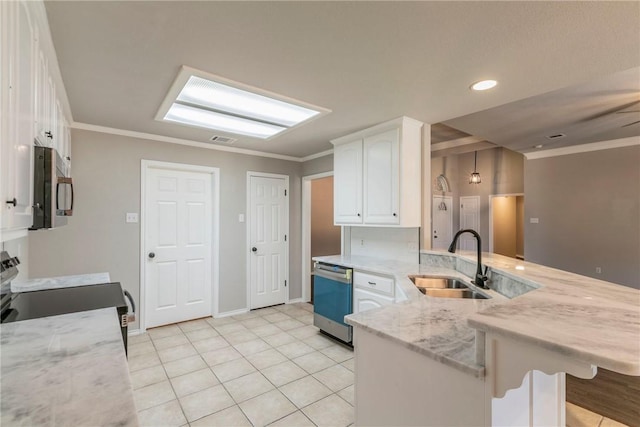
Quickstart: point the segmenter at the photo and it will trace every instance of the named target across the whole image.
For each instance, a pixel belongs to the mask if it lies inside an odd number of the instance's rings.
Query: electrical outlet
[[[601,267],[596,267],[595,272],[596,270],[596,274],[601,274],[602,272],[602,271]]]
[[[240,214],[239,213],[238,218],[239,223],[244,223],[245,221],[245,216],[244,214]]]
[[[530,218],[530,223],[535,224],[539,223],[539,218]]]
[[[138,223],[138,213],[126,213],[126,223]]]

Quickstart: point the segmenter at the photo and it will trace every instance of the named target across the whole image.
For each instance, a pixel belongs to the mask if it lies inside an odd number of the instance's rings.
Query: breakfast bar
[[[409,298],[405,301],[345,317],[346,322],[354,327],[354,344],[356,356],[356,425],[410,425],[428,419],[431,425],[565,425],[564,374],[568,373],[584,379],[594,378],[598,367],[629,375],[640,376],[640,292],[634,289],[494,254],[483,254],[483,265],[489,266],[489,299],[455,299],[430,297],[419,292],[408,276],[425,276],[463,278],[473,275],[476,254],[422,251],[420,265],[358,256],[319,257],[315,260],[393,276],[397,285]]]

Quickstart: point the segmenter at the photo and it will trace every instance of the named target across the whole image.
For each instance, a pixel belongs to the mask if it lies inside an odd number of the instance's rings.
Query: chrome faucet
[[[470,233],[475,237],[477,245],[477,268],[475,278],[472,283],[481,288],[485,289],[489,289],[486,284],[488,280],[486,273],[487,269],[483,275],[482,269],[481,256],[481,237],[475,230],[471,229],[462,229],[457,232],[454,237],[448,249],[449,253],[455,253],[457,242],[460,235],[464,233]]]

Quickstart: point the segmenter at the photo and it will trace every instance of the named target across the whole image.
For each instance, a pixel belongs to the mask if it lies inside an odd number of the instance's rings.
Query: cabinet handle
[[[376,282],[373,282],[369,281],[368,284],[374,286],[376,285]]]
[[[17,206],[17,201],[15,197],[11,200],[6,201],[7,204],[12,204],[14,207]]]
[[[358,213],[357,216],[360,217],[361,215],[362,214]]]
[[[48,138],[53,139],[53,135],[51,131],[47,131],[43,134]]]
[[[395,213],[393,213],[393,216],[395,217],[398,215]]]
[[[70,161],[72,159],[68,156],[67,155],[66,160]]]

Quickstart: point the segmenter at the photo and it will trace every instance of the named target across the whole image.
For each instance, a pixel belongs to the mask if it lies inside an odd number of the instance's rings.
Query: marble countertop
[[[533,282],[541,285],[541,287],[502,304],[495,305],[469,316],[469,325],[479,330],[505,336],[542,347],[585,362],[626,375],[640,376],[640,290],[494,254],[483,254],[483,263],[514,278]],[[475,261],[475,255],[461,255]]]
[[[313,257],[317,261],[341,265],[374,273],[393,276],[396,283],[407,296],[407,300],[395,304],[345,317],[347,323],[396,342],[424,355],[439,361],[476,377],[484,377],[484,367],[476,362],[476,331],[467,324],[467,320],[470,315],[506,299],[500,295],[489,291],[492,298],[484,300],[433,298],[422,295],[407,276],[411,274],[425,274],[458,277],[468,281],[467,277],[452,269],[360,256],[335,256]]]
[[[75,426],[137,426],[138,422],[122,339],[115,308],[101,309],[4,324],[0,325],[0,344],[2,348],[2,357],[0,363],[0,390],[2,397],[0,404],[0,425]]]
[[[27,292],[51,289],[55,289],[71,287],[92,285],[97,284],[109,283],[111,282],[109,273],[103,272],[104,273],[99,273],[75,275],[32,279],[21,281],[13,281],[11,284],[11,291],[15,293]]]
[[[483,254],[483,264],[511,279],[533,285],[531,292],[509,299],[492,291],[490,300],[466,300],[428,297],[420,293],[408,278],[408,274],[424,274],[466,277],[452,268],[398,262],[369,257],[331,256],[313,258],[319,261],[392,276],[408,297],[408,301],[345,317],[348,323],[397,342],[425,355],[478,377],[484,376],[484,367],[478,363],[477,350],[482,351],[484,343],[476,343],[477,330],[499,334],[543,347],[610,370],[630,375],[640,376],[640,291],[630,288],[494,254]],[[420,251],[424,254],[447,255],[475,262],[475,253],[450,254],[443,251]]]

